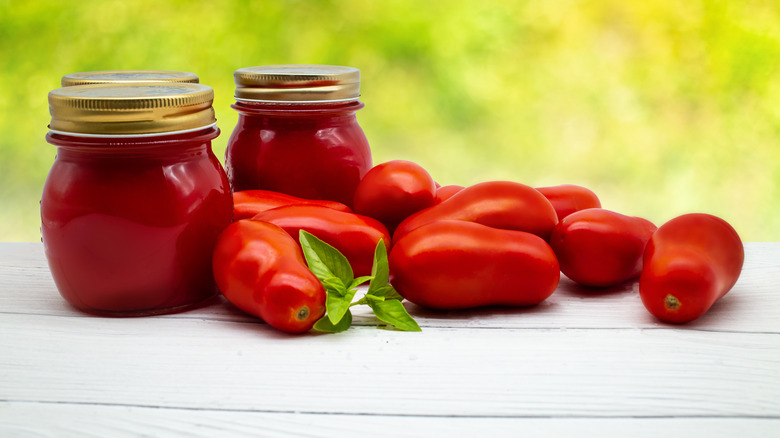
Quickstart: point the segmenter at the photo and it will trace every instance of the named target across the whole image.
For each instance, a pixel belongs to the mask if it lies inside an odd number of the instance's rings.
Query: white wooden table
[[[421,334],[378,329],[368,314],[357,314],[354,327],[342,334],[285,335],[219,301],[206,308],[174,315],[121,319],[86,316],[70,308],[57,294],[39,243],[0,243],[0,437],[53,436],[207,436],[606,436],[625,437],[724,436],[780,436],[780,243],[746,243],[746,263],[739,284],[704,317],[683,327],[657,323],[643,308],[633,284],[598,293],[579,288],[564,278],[554,296],[535,308],[436,313],[406,304],[424,330]]]

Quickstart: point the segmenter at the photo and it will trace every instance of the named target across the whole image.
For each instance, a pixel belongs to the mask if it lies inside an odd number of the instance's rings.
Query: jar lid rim
[[[146,82],[193,83],[199,83],[199,78],[195,73],[183,71],[155,70],[106,70],[102,71],[77,72],[66,74],[61,81],[62,87],[93,84],[129,83]]]
[[[101,135],[131,135],[161,133],[200,128],[216,122],[213,106],[214,92],[212,88],[203,84],[155,82],[135,82],[82,85],[58,88],[49,92],[48,98],[51,117],[50,129],[57,131]]]
[[[195,132],[216,127],[217,126],[216,122],[208,125],[199,127],[174,131],[148,133],[132,134],[97,134],[77,132],[62,131],[53,129],[49,129],[49,133],[62,135],[83,137],[88,138],[139,138],[154,137],[183,134]]]
[[[271,102],[316,102],[355,99],[359,97],[360,77],[360,70],[354,67],[329,65],[289,64],[285,65],[271,65],[240,68],[233,73],[236,87],[235,94],[236,99]]]

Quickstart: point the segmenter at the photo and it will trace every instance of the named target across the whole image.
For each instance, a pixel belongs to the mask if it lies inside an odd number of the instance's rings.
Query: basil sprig
[[[335,333],[347,330],[351,326],[352,320],[351,307],[357,305],[368,305],[379,320],[392,325],[401,330],[408,331],[422,331],[416,321],[410,316],[401,302],[403,298],[389,283],[389,268],[386,248],[382,239],[377,243],[372,270],[372,275],[355,278],[353,271],[347,259],[336,249],[305,230],[300,230],[299,239],[309,268],[322,283],[326,291],[326,315],[315,323],[314,328],[319,331]],[[359,300],[352,302],[358,287],[367,281],[370,281],[366,294]]]

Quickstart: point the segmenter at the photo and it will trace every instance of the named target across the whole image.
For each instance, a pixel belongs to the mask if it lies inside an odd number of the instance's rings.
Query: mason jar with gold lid
[[[239,120],[228,142],[225,159],[228,176],[233,190],[263,189],[276,191],[304,198],[332,200],[352,206],[356,185],[372,165],[371,154],[368,142],[356,119],[356,111],[364,106],[359,100],[360,71],[352,67],[323,65],[272,65],[242,68],[234,72],[236,102],[232,107],[239,112]]]
[[[61,295],[76,308],[92,313],[124,316],[163,313],[186,309],[214,297],[217,291],[211,272],[211,254],[218,235],[232,220],[232,199],[225,173],[211,149],[211,141],[219,134],[213,108],[213,90],[208,86],[189,83],[131,83],[70,86],[51,91],[49,97],[51,120],[46,140],[57,147],[57,155],[44,187],[41,203],[42,239],[53,278]]]
[[[199,83],[199,77],[195,74],[190,72],[176,71],[150,70],[114,70],[110,71],[98,71],[71,73],[64,76],[61,81],[62,87],[66,87],[79,85],[100,84],[134,83],[143,82],[197,83]]]

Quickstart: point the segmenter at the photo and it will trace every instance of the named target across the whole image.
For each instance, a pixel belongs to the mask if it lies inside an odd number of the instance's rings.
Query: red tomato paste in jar
[[[364,106],[359,100],[360,71],[350,67],[311,65],[279,65],[242,68],[234,73],[236,88],[236,102],[233,106],[239,113],[238,123],[229,140],[226,152],[226,169],[233,191],[257,189],[276,191],[307,199],[321,199],[335,201],[351,206],[356,187],[362,177],[373,166],[368,141],[356,120],[356,111]]]
[[[187,309],[218,294],[211,271],[211,256],[218,235],[232,220],[232,199],[225,173],[211,149],[211,140],[219,134],[212,107],[213,90],[205,85],[191,84],[141,83],[73,86],[55,90],[48,94],[52,119],[46,141],[57,146],[57,155],[45,185],[41,202],[42,239],[53,278],[60,293],[72,305],[86,312],[122,316],[164,313]]]

